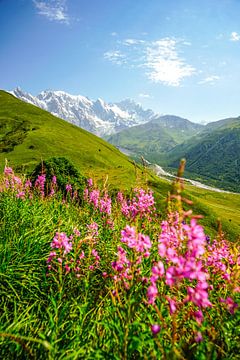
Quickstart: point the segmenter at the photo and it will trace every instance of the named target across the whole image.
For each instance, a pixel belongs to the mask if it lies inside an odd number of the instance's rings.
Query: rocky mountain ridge
[[[42,92],[36,96],[34,96],[29,93],[25,92],[18,87],[9,93],[26,102],[37,106],[69,122],[95,134],[102,137],[122,130],[130,127],[148,122],[158,116],[151,110],[144,110],[140,105],[129,99],[124,100],[118,103],[107,103],[100,98],[95,101],[81,95],[71,95],[62,91],[53,91],[47,90]]]

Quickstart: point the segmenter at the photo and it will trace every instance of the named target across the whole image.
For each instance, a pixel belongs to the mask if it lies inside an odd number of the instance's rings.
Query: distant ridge
[[[166,115],[164,116],[156,117],[148,122],[143,124],[126,129],[116,134],[107,137],[107,140],[111,143],[121,148],[124,148],[130,151],[136,155],[142,155],[151,162],[156,162],[162,155],[164,153],[169,151],[179,144],[195,135],[205,127],[199,124],[194,123],[186,119],[172,115]]]

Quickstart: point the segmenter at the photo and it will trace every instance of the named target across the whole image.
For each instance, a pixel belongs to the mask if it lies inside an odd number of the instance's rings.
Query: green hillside
[[[108,141],[121,148],[128,150],[130,155],[134,158],[138,159],[142,156],[152,163],[156,163],[163,166],[176,169],[181,158],[186,158],[187,162],[187,176],[202,181],[207,181],[211,184],[229,190],[239,192],[240,184],[240,118],[230,118],[211,123],[205,126],[193,123],[185,119],[179,117],[166,115],[168,116],[162,116],[145,124],[133,127],[122,131],[109,137]]]
[[[53,156],[64,156],[71,160],[84,175],[92,177],[97,180],[105,180],[108,175],[108,183],[117,188],[130,188],[140,182],[147,182],[154,190],[159,202],[164,209],[166,197],[171,188],[171,184],[164,180],[159,179],[152,174],[143,172],[141,168],[134,165],[132,161],[111,145],[99,138],[44,111],[32,105],[24,103],[4,91],[0,91],[0,167],[2,172],[6,158],[17,173],[29,173],[41,159],[46,159]],[[224,229],[233,240],[239,232],[240,224],[239,196],[231,194],[222,194],[195,188],[191,186],[186,186],[185,197],[191,198],[194,202],[194,213],[200,213],[206,217],[202,221],[210,233],[216,231],[216,219],[218,218],[222,221]]]
[[[209,179],[218,186],[239,192],[240,186],[240,118],[228,119],[207,125],[205,129],[198,135],[171,150],[167,155],[169,166],[178,167],[179,158],[185,157],[187,161],[187,171]]]
[[[195,124],[186,119],[171,115],[166,115],[152,120],[148,123],[132,127],[124,130],[107,138],[109,142],[115,145],[128,150],[134,155],[143,156],[151,162],[162,159],[162,154],[168,152],[177,145],[188,139],[197,133],[202,129],[202,125]]]
[[[29,172],[43,159],[53,156],[65,156],[71,160],[80,170],[84,174],[98,178],[104,178],[108,175],[109,181],[117,185],[130,185],[135,182],[136,172],[134,164],[124,155],[114,147],[98,137],[82,129],[56,117],[34,106],[21,101],[8,93],[0,90],[0,170],[2,171],[5,163],[5,159],[19,172]]]

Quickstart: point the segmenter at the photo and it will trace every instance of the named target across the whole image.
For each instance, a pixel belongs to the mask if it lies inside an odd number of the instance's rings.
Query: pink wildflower
[[[201,310],[196,311],[194,312],[194,316],[198,324],[201,325],[201,324],[203,320],[203,314]]]
[[[197,332],[197,333],[195,337],[195,341],[198,343],[202,341],[203,339],[201,332]]]
[[[72,185],[71,184],[67,184],[66,187],[67,194],[68,192],[69,194],[72,190]]]
[[[169,304],[170,312],[171,316],[177,309],[176,304],[176,301],[167,296],[166,297],[166,298]]]
[[[38,175],[37,180],[36,178],[35,185],[34,183],[35,188],[39,190],[43,198],[44,194],[44,188],[46,179],[46,175],[44,174],[42,175]]]
[[[232,298],[231,297],[227,297],[227,299],[220,298],[220,302],[224,303],[226,304],[228,309],[231,314],[234,314],[235,310],[238,306],[238,304],[234,302]]]
[[[25,192],[23,191],[19,192],[16,194],[17,199],[18,198],[24,199],[25,197]]]
[[[51,244],[52,249],[53,248],[60,249],[64,249],[64,254],[65,254],[69,253],[72,249],[72,244],[70,241],[70,240],[65,233],[59,233],[57,232]]]
[[[99,208],[101,213],[105,213],[109,215],[111,214],[111,198],[110,198],[106,195],[105,194],[104,198],[100,199],[100,204]]]
[[[161,330],[161,326],[157,324],[153,324],[155,325],[151,325],[151,330],[153,335],[157,335],[160,331]]]
[[[93,181],[90,177],[87,181],[89,187],[92,187],[93,185]]]
[[[94,191],[90,192],[89,197],[89,202],[92,203],[93,203],[94,207],[97,208],[98,206],[100,194],[99,190],[92,190]]]
[[[57,179],[55,175],[52,177],[52,184],[55,185],[56,185],[57,181]]]
[[[5,166],[4,171],[4,175],[9,176],[14,174],[13,169],[10,167]]]
[[[158,290],[156,284],[154,282],[148,287],[147,291],[148,303],[150,304],[154,304],[156,299],[158,295]]]

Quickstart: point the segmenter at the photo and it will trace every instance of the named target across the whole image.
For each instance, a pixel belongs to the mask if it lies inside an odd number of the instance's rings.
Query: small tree
[[[48,194],[50,193],[53,176],[56,176],[57,182],[57,187],[62,193],[66,194],[66,185],[71,184],[73,189],[77,191],[80,198],[82,197],[83,191],[86,184],[86,179],[72,163],[71,161],[64,157],[51,157],[50,159],[44,160],[37,165],[31,175],[31,179],[33,183],[37,180],[38,175],[45,174],[46,178],[45,187],[45,193]]]

